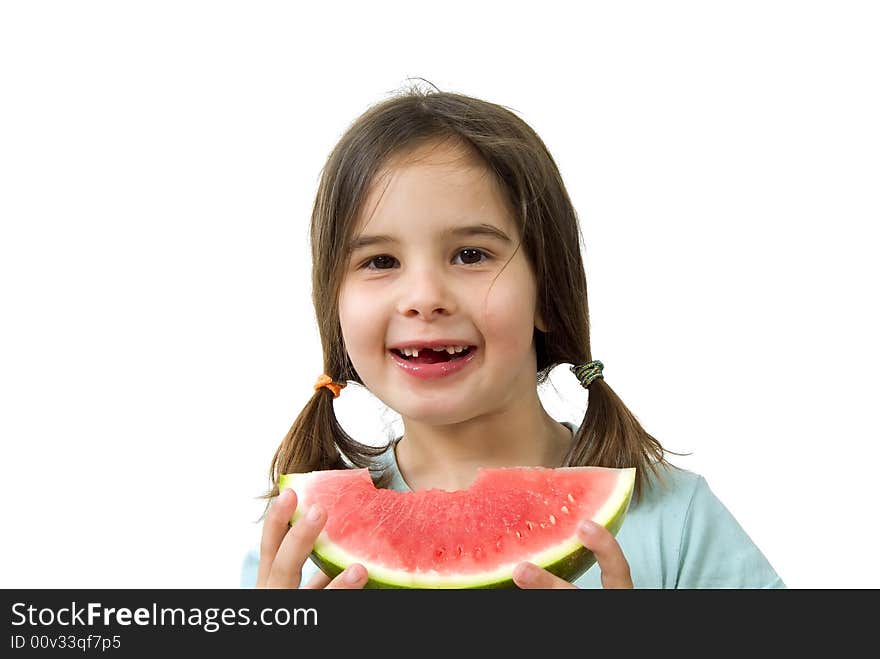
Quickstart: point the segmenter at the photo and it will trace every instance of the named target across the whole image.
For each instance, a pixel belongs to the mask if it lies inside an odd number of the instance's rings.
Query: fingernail
[[[313,504],[310,508],[307,514],[307,517],[310,522],[316,522],[320,519],[321,515],[321,507],[317,504]]]
[[[361,581],[364,575],[364,569],[358,565],[350,566],[346,572],[345,581],[350,584],[356,584]]]
[[[286,503],[291,498],[292,489],[286,487],[279,495],[277,500],[281,503]]]
[[[582,531],[588,534],[593,534],[596,530],[597,524],[591,520],[586,520],[581,527]]]
[[[530,564],[521,564],[516,567],[516,575],[517,579],[524,582],[529,580],[533,578],[536,574],[536,570],[534,566]]]

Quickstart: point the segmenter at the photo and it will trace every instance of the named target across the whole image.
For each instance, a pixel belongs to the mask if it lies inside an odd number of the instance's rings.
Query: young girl
[[[278,496],[277,480],[282,473],[369,466],[378,486],[403,491],[425,488],[461,489],[469,487],[479,467],[592,465],[637,468],[637,482],[628,515],[616,538],[598,524],[582,529],[580,539],[597,556],[597,564],[571,584],[526,562],[514,569],[514,583],[523,588],[604,587],[695,588],[784,588],[783,582],[701,476],[671,466],[660,443],[646,432],[605,380],[602,362],[592,359],[586,286],[577,217],[554,160],[537,134],[515,114],[502,106],[459,94],[412,90],[371,107],[347,130],[326,161],[314,206],[311,227],[313,301],[321,335],[324,369],[313,394],[277,450],[269,470],[272,483],[260,548],[247,555],[241,585],[262,587],[361,588],[368,576],[363,565],[351,566],[331,581],[309,560],[309,552],[326,519],[327,510],[312,509],[303,523],[287,526],[297,501],[291,489]],[[405,433],[381,448],[360,443],[345,432],[335,418],[333,402],[348,382],[359,383],[401,415]],[[559,364],[566,364],[589,393],[589,403],[581,425],[557,422],[544,410],[536,389]]]

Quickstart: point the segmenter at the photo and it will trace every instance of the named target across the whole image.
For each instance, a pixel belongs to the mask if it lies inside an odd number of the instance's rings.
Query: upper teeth
[[[461,352],[468,346],[464,345],[457,345],[455,346],[439,346],[431,348],[400,348],[401,352],[407,356],[412,356],[417,357],[420,350],[429,349],[436,351],[445,351],[450,354],[453,354]]]

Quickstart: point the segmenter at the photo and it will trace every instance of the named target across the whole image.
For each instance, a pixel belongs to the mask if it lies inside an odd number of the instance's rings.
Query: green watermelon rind
[[[315,543],[311,556],[320,569],[332,579],[354,562],[362,564],[367,570],[369,578],[365,588],[390,589],[496,589],[517,587],[511,577],[514,566],[525,560],[535,564],[569,582],[574,581],[596,563],[596,556],[574,535],[539,554],[518,559],[514,562],[501,565],[491,572],[443,575],[433,571],[416,573],[393,570],[353,556],[331,541],[322,533]],[[615,535],[622,525],[630,504],[635,480],[635,468],[621,469],[616,486],[606,502],[592,517],[592,521],[603,526]],[[306,492],[311,473],[281,475],[278,491],[289,488]],[[294,525],[304,514],[299,504],[289,523]]]

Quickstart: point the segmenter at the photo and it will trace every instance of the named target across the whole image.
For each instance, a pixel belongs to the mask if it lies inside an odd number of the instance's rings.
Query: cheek
[[[512,349],[528,347],[531,343],[533,335],[535,308],[536,303],[534,286],[527,280],[502,287],[503,274],[488,292],[484,306],[483,320],[486,333],[491,335],[496,344],[502,344]]]
[[[343,286],[340,292],[338,312],[343,335],[343,339],[350,353],[362,351],[374,338],[369,334],[379,332],[380,325],[375,322],[376,304],[370,304],[370,294],[357,290],[357,286]]]

